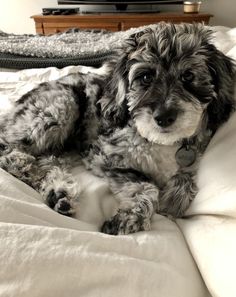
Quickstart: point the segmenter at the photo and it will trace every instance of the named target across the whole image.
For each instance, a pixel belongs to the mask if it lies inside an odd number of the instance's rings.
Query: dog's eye
[[[181,78],[182,82],[189,83],[193,82],[194,78],[194,74],[189,70],[185,71],[181,76]]]
[[[149,85],[150,85],[150,84],[153,80],[153,74],[151,72],[147,72],[145,73],[140,76],[140,80],[142,84],[146,86]]]

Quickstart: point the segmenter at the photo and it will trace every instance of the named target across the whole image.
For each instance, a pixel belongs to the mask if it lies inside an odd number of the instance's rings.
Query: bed
[[[229,121],[219,130],[212,140],[201,162],[198,177],[199,192],[183,219],[173,221],[157,214],[153,216],[151,231],[122,236],[109,236],[99,232],[102,223],[113,214],[117,206],[114,198],[110,192],[106,183],[81,167],[74,168],[73,174],[81,182],[82,194],[78,203],[78,213],[76,218],[65,217],[53,211],[44,204],[39,194],[28,186],[1,169],[0,172],[0,296],[11,296],[24,297],[45,296],[116,297],[120,296],[135,297],[236,297],[235,273],[236,257],[236,114],[233,114]],[[60,69],[53,67],[28,69],[17,71],[3,69],[0,73],[0,116],[3,111],[12,107],[12,102],[42,81],[55,79],[72,72],[102,71],[88,66],[65,66]],[[236,29],[216,27],[215,43],[224,53],[236,59]]]

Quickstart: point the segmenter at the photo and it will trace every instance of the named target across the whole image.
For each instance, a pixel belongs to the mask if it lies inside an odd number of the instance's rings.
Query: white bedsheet
[[[159,215],[154,216],[152,222],[152,231],[125,236],[109,236],[97,232],[103,221],[115,211],[116,203],[104,182],[88,173],[81,167],[75,168],[74,173],[82,185],[83,191],[78,204],[78,219],[73,219],[59,215],[43,204],[40,195],[31,188],[0,169],[0,296],[6,297],[63,296],[95,297],[100,296],[157,297],[236,297],[235,271],[236,261],[236,148],[236,114],[216,135],[202,161],[199,173],[199,193],[190,208],[185,219],[178,220],[177,224]],[[0,73],[0,105],[2,110],[11,107],[8,99],[14,100],[40,82],[50,79],[54,79],[73,71],[91,71],[91,69],[71,66],[61,70],[53,68],[21,71],[16,73]],[[236,59],[236,29],[217,28],[216,40],[219,47]]]

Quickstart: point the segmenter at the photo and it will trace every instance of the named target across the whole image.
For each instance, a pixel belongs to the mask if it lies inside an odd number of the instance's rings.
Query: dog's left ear
[[[227,121],[231,113],[235,109],[234,94],[234,87],[236,75],[236,69],[233,60],[228,57],[221,52],[212,44],[208,44],[208,51],[209,55],[208,66],[212,77],[212,81],[215,88],[216,98],[209,104],[207,109],[208,117],[208,128],[210,128],[214,133],[220,125],[226,121]]]

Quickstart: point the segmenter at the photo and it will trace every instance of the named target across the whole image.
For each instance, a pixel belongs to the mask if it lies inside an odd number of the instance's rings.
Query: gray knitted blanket
[[[75,57],[81,55],[88,54],[92,54],[96,52],[105,52],[110,50],[112,46],[110,42],[105,42],[103,41],[113,39],[113,34],[109,33],[102,32],[98,33],[82,31],[74,32],[73,31],[64,33],[47,36],[37,35],[21,35],[7,34],[3,32],[0,32],[0,52],[5,53],[25,56],[47,58],[56,58]]]
[[[73,29],[66,32],[48,36],[38,35],[20,35],[8,34],[0,31],[0,52],[5,53],[32,57],[51,58],[63,58],[83,56],[105,53],[113,51],[116,48],[122,46],[124,40],[132,34],[141,30],[146,27],[140,27],[127,30],[128,31],[110,32],[103,30],[99,31],[93,30],[94,31]]]
[[[88,30],[72,29],[64,33],[60,33],[48,36],[38,35],[25,35],[8,34],[0,30],[0,68],[10,68],[19,69],[36,68],[49,67],[53,66],[58,68],[62,68],[69,65],[81,65],[98,67],[105,61],[114,55],[116,49],[122,47],[124,40],[130,36],[130,35],[140,31],[147,27],[157,26],[154,25],[130,29],[126,31],[116,32],[110,32],[103,30]]]

